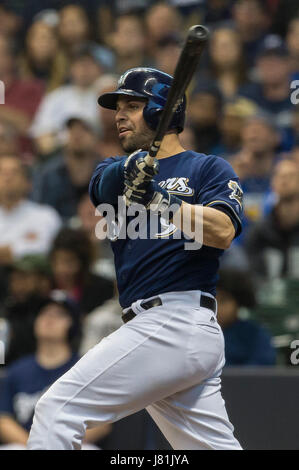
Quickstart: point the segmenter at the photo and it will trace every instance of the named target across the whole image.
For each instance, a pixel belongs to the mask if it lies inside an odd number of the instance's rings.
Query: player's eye
[[[140,105],[136,103],[129,103],[129,108],[135,110],[139,109]]]

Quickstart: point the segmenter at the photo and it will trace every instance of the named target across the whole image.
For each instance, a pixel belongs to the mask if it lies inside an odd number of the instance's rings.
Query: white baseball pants
[[[104,339],[81,358],[75,366],[51,386],[36,405],[35,414],[28,442],[28,449],[60,450],[81,449],[81,442],[87,428],[109,422],[113,422],[146,408],[172,447],[179,450],[196,449],[242,449],[233,434],[233,427],[229,421],[221,394],[220,373],[225,362],[223,334],[212,311],[200,306],[201,291],[186,291],[161,294],[162,305],[145,311],[140,304],[144,298],[133,303],[131,307],[137,316]]]

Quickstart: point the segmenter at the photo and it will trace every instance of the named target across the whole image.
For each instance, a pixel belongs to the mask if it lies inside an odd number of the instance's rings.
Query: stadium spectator
[[[34,139],[39,153],[43,155],[48,154],[56,150],[60,146],[59,132],[63,126],[66,120],[73,116],[77,116],[85,119],[95,125],[99,125],[97,94],[94,88],[95,81],[104,71],[105,65],[98,53],[97,47],[92,43],[85,43],[72,56],[70,67],[70,73],[71,83],[58,88],[45,96],[38,110],[31,128],[31,134]]]
[[[43,19],[34,22],[27,32],[26,37],[25,49],[20,58],[19,68],[21,77],[26,78],[37,78],[44,82],[47,92],[51,91],[63,84],[67,76],[67,72],[68,62],[65,56],[59,47],[58,39],[55,26]]]
[[[283,160],[276,167],[273,174],[272,183],[272,187],[275,195],[274,202],[274,206],[268,215],[254,226],[249,233],[247,241],[245,245],[248,253],[251,269],[253,273],[263,279],[269,279],[287,277],[299,277],[298,263],[299,247],[299,168],[297,162],[290,160]]]
[[[111,299],[106,301],[102,306],[95,309],[84,319],[82,339],[80,347],[80,351],[81,355],[85,354],[90,349],[97,344],[104,338],[122,326],[123,322],[121,318],[122,312],[117,296],[115,296]]]
[[[17,302],[22,302],[27,300],[31,296],[36,294],[44,296],[48,295],[50,293],[52,286],[52,278],[50,266],[47,256],[35,254],[37,255],[27,255],[13,263],[9,271],[8,286],[8,291],[7,295],[8,299],[12,299]]]
[[[13,45],[13,41],[0,34],[0,79],[3,83],[5,87],[5,97],[1,96],[0,115],[0,119],[3,119],[15,128],[20,136],[20,144],[24,152],[31,150],[28,134],[29,127],[44,94],[44,87],[41,81],[34,79],[24,79],[19,77],[18,73],[16,56],[17,52]]]
[[[77,302],[82,312],[86,315],[105,301],[113,296],[113,283],[105,278],[93,273],[91,269],[95,254],[94,255],[93,246],[84,230],[73,230],[69,228],[63,228],[54,241],[50,256],[53,275],[54,287],[65,291],[70,298]]]
[[[287,34],[288,26],[292,19],[299,15],[299,6],[297,0],[278,0],[278,3],[274,19],[273,29],[275,33],[276,33],[283,37]]]
[[[266,1],[262,0],[237,0],[234,4],[232,11],[233,18],[235,27],[241,38],[247,64],[250,67],[254,65],[256,56],[261,42],[269,30],[271,23],[271,15]]]
[[[220,91],[221,91],[223,98],[228,99],[235,98],[240,87],[242,85],[246,82],[247,78],[246,65],[240,35],[237,31],[224,27],[220,27],[215,30],[211,38],[210,45],[210,64],[211,78],[215,80]]]
[[[175,35],[179,34],[182,29],[182,20],[180,15],[177,9],[173,6],[164,2],[156,2],[146,10],[145,16],[145,20],[148,38],[147,43],[149,53],[154,52],[158,42],[164,37],[166,37],[175,34]]]
[[[238,98],[228,101],[223,107],[223,113],[219,125],[221,136],[220,144],[214,147],[213,152],[215,155],[219,155],[224,158],[229,158],[233,154],[239,151],[241,147],[241,137],[244,124],[249,117],[251,117],[257,113],[258,109],[251,101],[244,98]]]
[[[0,265],[9,265],[15,260],[27,254],[38,253],[46,253],[50,248],[53,239],[61,225],[61,220],[57,213],[53,208],[28,200],[27,197],[30,190],[30,180],[27,168],[16,155],[0,157]]]
[[[232,10],[233,0],[211,0],[209,1],[205,1],[205,23],[209,25],[212,24],[222,23],[223,22],[231,19],[232,14]]]
[[[13,37],[17,36],[22,24],[22,19],[14,12],[12,8],[9,8],[9,2],[1,2],[0,9],[0,29],[1,33],[8,37]]]
[[[262,366],[275,365],[276,357],[275,351],[271,343],[271,339],[270,335],[266,329],[254,321],[247,319],[241,319],[240,314],[240,308],[252,309],[256,306],[255,291],[249,272],[244,272],[236,270],[224,270],[220,272],[220,278],[217,287],[217,297],[218,309],[217,318],[222,328],[225,341],[225,346],[226,366]]]
[[[14,299],[10,297],[3,303],[2,310],[2,317],[6,325],[7,335],[6,334],[5,355],[5,364],[8,365],[17,360],[29,354],[33,354],[36,346],[33,331],[33,325],[35,317],[40,307],[41,299],[39,295],[34,293],[21,300]]]
[[[291,62],[291,66],[293,74],[293,80],[299,80],[299,7],[298,9],[298,16],[291,20],[288,26],[287,36],[286,37],[286,41]]]
[[[173,76],[181,51],[182,47],[182,42],[180,36],[172,34],[173,35],[166,36],[160,39],[157,43],[153,59],[154,63],[154,67]]]
[[[94,261],[92,267],[93,272],[110,280],[115,280],[115,270],[113,260],[113,254],[111,249],[109,240],[107,238],[99,240],[96,234],[96,226],[101,219],[103,218],[98,211],[95,215],[95,209],[91,201],[88,193],[85,193],[81,198],[78,205],[77,215],[70,220],[70,228],[77,229],[81,229],[85,232],[93,246],[94,255]]]
[[[272,35],[268,35],[260,46],[256,63],[259,82],[253,82],[240,88],[240,95],[244,96],[254,101],[263,111],[268,113],[279,127],[283,128],[287,128],[291,126],[291,122],[293,105],[290,99],[290,86],[291,70],[289,57],[287,49],[278,36]]]
[[[231,162],[240,179],[244,195],[244,212],[249,221],[253,222],[257,220],[261,217],[264,198],[266,194],[270,189],[270,180],[272,171],[278,159],[276,151],[278,146],[279,138],[277,131],[271,120],[262,115],[255,115],[247,120],[244,125],[241,134],[241,150],[231,158]]]
[[[222,107],[222,101],[221,94],[217,86],[210,82],[205,80],[200,80],[195,86],[188,101],[187,114],[187,121],[194,131],[196,139],[196,146],[199,152],[206,153],[212,153],[212,149],[219,143],[220,139],[219,122],[218,118]]]
[[[91,38],[91,28],[88,17],[84,8],[74,2],[74,4],[70,4],[65,6],[60,9],[59,13],[60,19],[59,17],[58,32],[59,38],[67,55],[71,56],[74,51],[83,43]]]
[[[11,444],[10,449],[15,444],[26,446],[35,406],[38,400],[53,383],[76,363],[79,358],[74,347],[80,337],[80,316],[76,307],[61,292],[55,291],[50,297],[41,299],[39,309],[33,324],[34,334],[36,345],[36,352],[32,355],[28,355],[12,363],[6,370],[5,378],[1,385],[0,404],[0,437],[3,443]],[[97,427],[97,432],[93,431],[91,435],[87,433],[85,442],[93,442],[101,438],[110,431],[110,425]]]
[[[76,117],[72,117],[66,121],[66,139],[64,148],[54,157],[45,163],[36,173],[33,186],[33,199],[41,203],[48,204],[56,209],[63,219],[67,220],[71,217],[76,215],[79,200],[82,195],[87,192],[91,175],[100,158],[96,152],[97,146],[97,134],[93,126],[86,121]]]
[[[196,150],[197,148],[197,143],[196,139],[195,132],[192,127],[191,128],[189,125],[185,126],[183,131],[180,135],[180,140],[182,147],[188,150]]]
[[[121,15],[116,18],[114,31],[110,34],[107,40],[108,45],[112,47],[116,55],[117,61],[117,65],[116,72],[120,74],[131,68],[146,65],[145,52],[145,47],[146,41],[144,24],[139,14],[128,13],[127,14]]]

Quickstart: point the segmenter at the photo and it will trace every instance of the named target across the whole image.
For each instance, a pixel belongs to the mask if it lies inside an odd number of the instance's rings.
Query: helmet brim
[[[116,110],[117,101],[119,96],[121,95],[137,97],[138,97],[146,99],[148,98],[142,94],[135,91],[133,90],[121,89],[114,92],[109,93],[105,93],[98,98],[98,104],[102,107],[109,109]]]

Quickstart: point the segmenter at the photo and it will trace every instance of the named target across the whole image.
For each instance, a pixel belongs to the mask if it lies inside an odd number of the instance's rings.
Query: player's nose
[[[118,123],[128,119],[127,115],[124,109],[120,109],[120,108],[116,111],[115,118],[116,124],[118,124]]]

